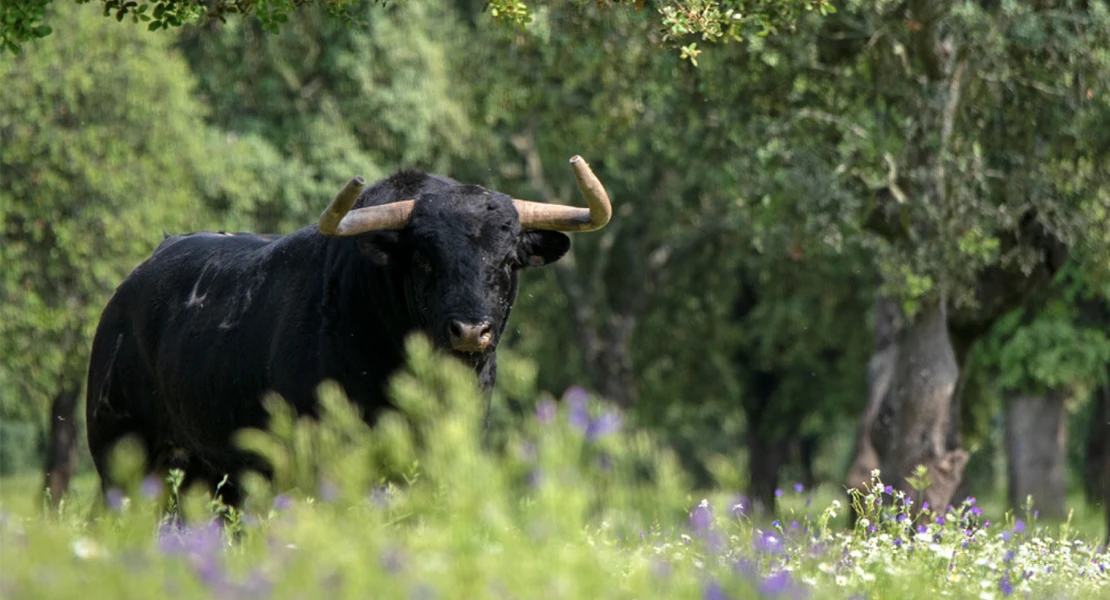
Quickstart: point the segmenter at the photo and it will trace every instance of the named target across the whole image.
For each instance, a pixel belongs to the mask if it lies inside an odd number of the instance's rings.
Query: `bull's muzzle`
[[[448,336],[452,349],[459,352],[474,353],[482,352],[489,348],[493,338],[492,324],[487,320],[476,322],[470,322],[454,319],[448,324]]]

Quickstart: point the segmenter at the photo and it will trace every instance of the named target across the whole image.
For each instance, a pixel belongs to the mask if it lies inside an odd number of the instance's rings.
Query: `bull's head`
[[[403,276],[412,316],[441,347],[474,356],[494,349],[517,294],[517,272],[522,268],[546,265],[561,258],[569,249],[570,241],[562,232],[595,231],[608,223],[613,212],[606,192],[585,161],[576,156],[570,160],[579,187],[586,198],[589,209],[516,200],[504,194],[473,185],[450,185],[421,193],[421,197],[351,210],[365,182],[357,176],[341,191],[319,218],[319,231],[330,237],[359,236],[359,249],[378,263],[395,267]]]

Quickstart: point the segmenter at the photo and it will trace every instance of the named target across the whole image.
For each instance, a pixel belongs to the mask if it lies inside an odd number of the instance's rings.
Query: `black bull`
[[[131,435],[144,445],[148,473],[183,467],[188,479],[215,484],[228,474],[223,501],[237,505],[242,497],[235,478],[244,469],[261,467],[256,459],[232,446],[234,431],[267,425],[262,399],[268,391],[276,391],[301,414],[316,414],[315,387],[325,379],[336,380],[369,420],[389,405],[383,385],[403,360],[403,340],[409,332],[423,331],[437,344],[473,366],[483,387],[492,387],[496,376],[495,351],[517,293],[518,270],[559,260],[569,249],[570,239],[560,231],[590,231],[604,226],[612,214],[606,193],[585,162],[577,157],[570,160],[590,209],[531,203],[480,187],[414,171],[401,172],[364,190],[358,177],[335,198],[316,223],[286,236],[199,233],[169,237],[120,285],[104,310],[93,342],[87,389],[88,444],[104,490],[113,485],[107,462],[115,443]]]

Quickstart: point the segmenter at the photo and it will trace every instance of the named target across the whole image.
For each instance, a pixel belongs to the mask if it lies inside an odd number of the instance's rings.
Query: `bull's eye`
[[[416,252],[413,256],[412,261],[413,267],[418,270],[425,273],[431,273],[431,263],[424,254],[420,252]]]

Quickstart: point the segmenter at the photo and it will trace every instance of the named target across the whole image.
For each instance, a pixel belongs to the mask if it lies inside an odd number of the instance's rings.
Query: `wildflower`
[[[704,600],[727,600],[729,597],[724,591],[718,582],[714,580],[709,580],[703,587],[703,596]]]
[[[536,408],[536,417],[539,422],[544,425],[551,424],[555,419],[557,412],[557,408],[554,402],[550,398],[545,398],[539,402]]]
[[[105,501],[108,507],[113,511],[118,512],[122,511],[126,504],[126,495],[117,487],[111,487],[105,494]]]
[[[804,487],[802,483],[799,482],[794,484],[794,488],[797,493],[801,493],[804,491]]]
[[[776,497],[781,497],[783,494],[783,492],[781,488],[776,488],[775,492],[774,493]]]
[[[781,539],[772,532],[760,532],[755,540],[753,540],[753,549],[770,554],[781,554],[783,551],[783,544]]]
[[[564,400],[569,407],[568,416],[568,422],[576,429],[584,433],[586,432],[590,422],[587,403],[588,399],[588,394],[585,389],[578,386],[571,386],[564,395]]]
[[[737,517],[743,517],[747,515],[751,505],[749,499],[745,496],[741,495],[736,497],[730,511]]]
[[[943,515],[939,515],[934,519],[936,524],[940,525],[944,525],[946,524],[946,520],[944,516]]]
[[[1014,533],[1019,534],[1024,533],[1026,529],[1026,526],[1023,520],[1017,519],[1014,526],[1013,531]]]
[[[596,419],[589,420],[585,430],[586,437],[590,440],[595,440],[608,434],[617,432],[621,429],[622,421],[620,414],[615,412],[606,412]]]
[[[886,485],[883,491],[888,495],[893,495],[893,487],[890,485]]]
[[[1000,590],[1004,596],[1010,596],[1013,592],[1013,587],[1010,581],[1009,573],[1003,576],[999,582],[999,586]]]
[[[274,498],[273,505],[273,510],[280,512],[289,509],[293,504],[293,500],[288,495],[280,494]]]
[[[710,510],[708,500],[703,499],[695,509],[690,513],[689,518],[690,524],[694,531],[700,533],[706,532],[712,524],[712,514]]]
[[[788,595],[793,598],[799,598],[805,596],[805,590],[793,581],[788,571],[779,571],[763,579],[758,589],[762,597],[773,597],[781,595]]]
[[[145,498],[149,501],[157,500],[161,495],[163,490],[163,483],[158,476],[150,475],[152,476],[145,477],[140,486],[140,491],[144,498]]]

